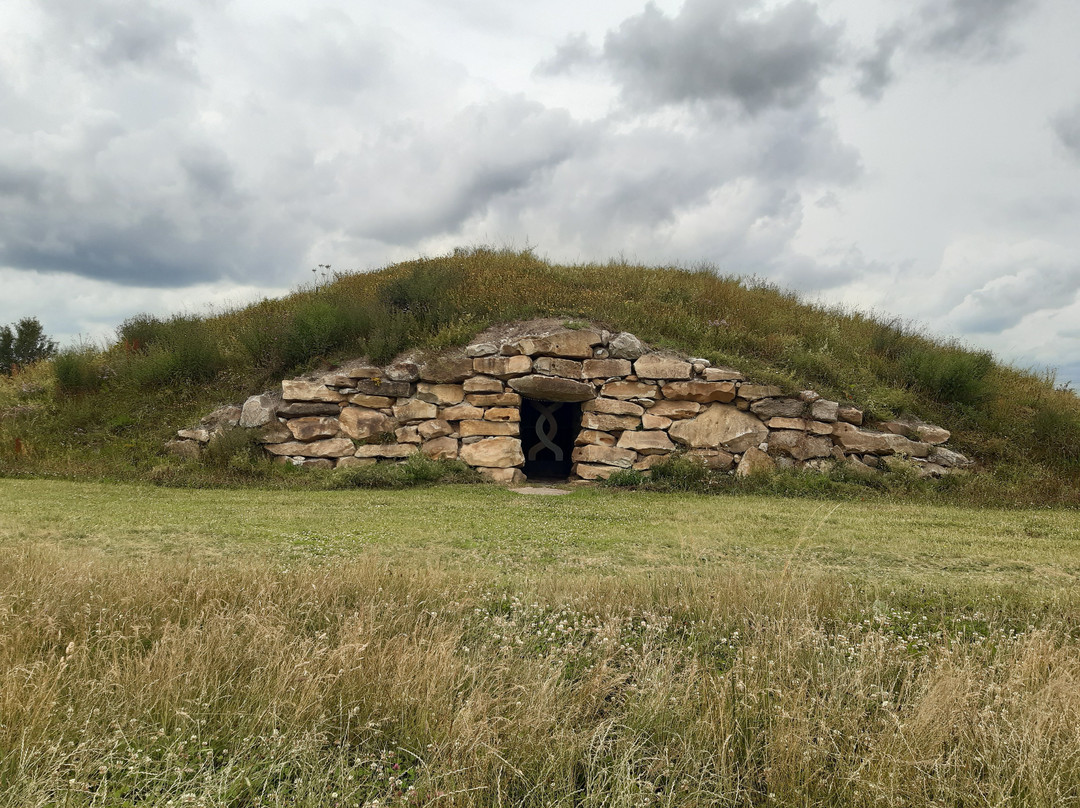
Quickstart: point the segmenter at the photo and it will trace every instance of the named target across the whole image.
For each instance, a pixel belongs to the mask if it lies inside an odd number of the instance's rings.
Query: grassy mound
[[[997,363],[990,354],[932,339],[901,322],[803,302],[793,292],[706,269],[650,268],[621,262],[568,266],[551,264],[527,252],[474,249],[395,265],[373,273],[339,275],[322,285],[215,316],[135,317],[120,325],[116,343],[104,350],[77,348],[0,386],[0,469],[9,474],[144,478],[204,485],[236,484],[309,485],[318,475],[297,475],[265,463],[243,448],[229,457],[176,471],[179,463],[163,455],[162,443],[213,407],[274,386],[280,378],[363,354],[380,363],[411,347],[435,349],[463,343],[488,326],[502,321],[543,316],[599,322],[649,341],[740,368],[752,379],[794,390],[811,387],[838,400],[855,402],[875,419],[910,413],[953,430],[953,446],[978,459],[985,473],[949,490],[952,497],[1019,504],[1080,504],[1080,400],[1045,377]]]

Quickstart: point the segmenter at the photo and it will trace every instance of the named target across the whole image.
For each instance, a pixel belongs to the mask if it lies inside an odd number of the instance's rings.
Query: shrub
[[[992,392],[987,376],[993,367],[993,359],[990,353],[964,350],[954,346],[942,347],[925,346],[910,351],[905,360],[905,366],[917,386],[943,404],[954,403],[976,406],[985,402]]]
[[[651,478],[653,485],[667,489],[689,491],[703,488],[710,475],[708,470],[703,463],[680,455],[674,455],[657,464],[651,470]]]
[[[1039,402],[1032,417],[1032,435],[1035,442],[1035,451],[1049,462],[1059,467],[1080,467],[1080,415],[1048,402]]]
[[[452,292],[458,284],[458,278],[450,266],[424,262],[415,266],[406,274],[389,282],[380,292],[379,299],[389,309],[407,314],[427,330],[434,331],[441,325],[451,320],[458,314]]]
[[[64,351],[57,355],[53,362],[53,369],[56,379],[58,391],[71,395],[90,393],[100,389],[102,377],[99,354],[92,346],[82,345]]]
[[[201,456],[202,461],[211,466],[219,469],[242,470],[250,469],[254,464],[265,459],[255,430],[240,428],[232,428],[224,431],[213,437],[206,446]]]
[[[402,488],[438,482],[445,483],[474,483],[482,480],[477,472],[462,461],[445,459],[433,460],[418,452],[403,462],[379,462],[374,464],[336,469],[327,483],[327,487],[333,489],[366,488]]]
[[[605,485],[613,487],[635,488],[644,484],[648,478],[643,472],[632,469],[618,469],[605,481]]]

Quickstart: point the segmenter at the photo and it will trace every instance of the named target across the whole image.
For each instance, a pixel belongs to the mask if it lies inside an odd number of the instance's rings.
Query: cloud
[[[1073,158],[1080,161],[1080,103],[1072,108],[1061,113],[1052,120],[1052,128],[1062,144]]]
[[[607,33],[599,58],[580,36],[565,43],[543,69],[550,73],[598,59],[611,73],[629,105],[639,108],[698,102],[715,107],[731,106],[747,114],[757,114],[769,108],[794,108],[815,94],[828,69],[840,59],[840,29],[825,23],[812,3],[796,0],[768,10],[752,0],[716,3],[705,0],[688,0],[678,13],[670,17],[650,2],[641,14],[629,18]]]
[[[924,5],[918,15],[921,47],[931,53],[979,60],[1004,58],[1011,49],[1009,38],[1010,28],[1037,5],[1035,0],[950,0],[944,2],[933,0]]]
[[[857,92],[866,99],[876,101],[880,100],[885,90],[896,78],[892,62],[898,51],[904,43],[906,36],[904,31],[899,27],[893,27],[878,36],[873,52],[859,60],[855,65],[857,82],[856,87]]]

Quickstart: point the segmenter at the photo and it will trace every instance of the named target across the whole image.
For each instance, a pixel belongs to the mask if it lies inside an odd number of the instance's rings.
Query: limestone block
[[[929,456],[931,448],[929,444],[911,440],[901,435],[886,433],[884,439],[886,445],[892,453],[913,457],[925,458]]]
[[[419,378],[419,366],[412,362],[398,362],[385,367],[384,376],[386,380],[397,382],[416,382]]]
[[[427,382],[420,382],[417,386],[416,399],[441,406],[450,406],[462,402],[464,398],[464,390],[461,384],[439,384]]]
[[[837,420],[858,426],[863,424],[863,412],[859,409],[851,405],[842,404],[838,405]]]
[[[667,431],[674,442],[693,448],[721,448],[734,453],[742,452],[762,442],[768,436],[768,428],[755,416],[728,405],[713,403],[702,413],[694,418],[678,421]]]
[[[650,470],[655,466],[667,459],[669,455],[660,454],[643,456],[638,460],[633,463],[632,468],[638,471],[646,471]]]
[[[518,356],[506,357],[500,356],[480,357],[473,359],[473,368],[478,373],[503,379],[507,379],[527,374],[532,370],[533,362],[528,356]]]
[[[394,397],[362,394],[363,393],[349,396],[348,402],[362,407],[373,409],[382,409],[391,407],[396,401]]]
[[[769,385],[760,385],[743,383],[738,387],[737,396],[749,401],[755,401],[759,399],[777,397],[782,395],[782,391],[780,387]]]
[[[263,394],[249,397],[244,403],[238,423],[240,427],[251,428],[265,425],[276,419],[277,408],[283,403],[280,395],[270,394]]]
[[[937,426],[926,423],[914,417],[908,417],[882,423],[880,427],[883,431],[903,436],[913,440],[917,440],[936,445],[947,442],[951,435],[949,431]]]
[[[418,452],[418,446],[411,444],[372,444],[356,447],[354,456],[358,458],[374,458],[397,459],[406,458]]]
[[[484,414],[483,420],[501,422],[516,422],[520,421],[520,409],[510,407],[500,408],[489,408]]]
[[[340,410],[339,404],[334,403],[296,402],[282,404],[277,410],[277,414],[286,418],[322,415],[336,415]]]
[[[632,371],[632,365],[630,361],[625,359],[587,359],[582,364],[581,377],[586,379],[619,377],[629,375]]]
[[[467,346],[465,350],[468,357],[472,358],[490,356],[498,353],[498,345],[488,342],[482,343],[475,343]]]
[[[439,418],[449,421],[472,420],[476,420],[483,419],[484,410],[467,403],[462,403],[451,407],[444,408],[439,411]]]
[[[593,347],[602,344],[602,338],[600,332],[588,329],[560,331],[545,337],[530,337],[521,340],[515,345],[521,354],[529,356],[553,356],[574,359],[585,359],[593,357]]]
[[[766,419],[776,417],[801,417],[804,411],[805,403],[796,398],[765,398],[753,402],[750,407],[751,411],[761,418]]]
[[[669,418],[646,413],[642,416],[642,425],[645,430],[665,430],[669,428],[673,421]]]
[[[337,402],[344,401],[345,397],[340,393],[318,382],[298,380],[283,380],[282,385],[282,398],[287,401],[312,402]]]
[[[466,402],[477,407],[502,406],[520,406],[521,402],[521,396],[513,392],[508,392],[499,394],[467,394],[465,398]]]
[[[582,414],[581,425],[582,429],[602,431],[617,431],[637,429],[641,424],[640,417],[612,415],[598,413],[586,412]]]
[[[591,481],[596,480],[605,480],[611,476],[618,468],[608,465],[596,465],[584,463],[577,463],[573,468],[573,473],[582,479]]]
[[[634,450],[591,444],[575,447],[572,456],[573,461],[580,463],[608,465],[623,468],[631,468],[632,464],[637,458],[637,454]]]
[[[377,410],[355,406],[347,406],[341,412],[339,419],[342,432],[348,437],[359,440],[365,440],[393,430],[395,425],[393,421],[384,414]]]
[[[662,400],[653,405],[648,411],[650,415],[665,417],[674,420],[689,418],[694,416],[701,412],[703,408],[701,404],[694,402],[667,400]]]
[[[723,450],[703,449],[693,449],[686,452],[686,457],[700,461],[706,468],[716,471],[727,471],[734,465],[734,455]]]
[[[659,389],[657,385],[634,381],[617,381],[604,384],[601,389],[601,395],[606,397],[624,400],[635,399],[657,399],[659,395]]]
[[[536,358],[532,363],[534,371],[539,374],[571,379],[580,379],[583,375],[582,367],[583,363],[576,360],[544,356]]]
[[[678,359],[657,354],[645,354],[634,362],[634,373],[641,379],[675,380],[692,378],[692,367],[690,363]]]
[[[644,455],[655,454],[665,454],[674,451],[676,447],[664,431],[636,431],[628,430],[623,432],[617,444],[618,448],[634,450]]]
[[[359,393],[376,396],[399,397],[406,397],[411,394],[412,386],[409,382],[389,380],[381,377],[370,379],[360,379],[355,382],[354,387]]]
[[[201,444],[208,443],[211,437],[210,430],[203,428],[196,428],[194,429],[182,429],[177,431],[177,435],[179,439],[194,441]]]
[[[735,471],[735,475],[739,477],[744,477],[756,474],[769,472],[775,469],[775,461],[767,454],[754,446],[746,450],[739,462]]]
[[[838,420],[839,403],[823,399],[820,399],[813,402],[810,409],[810,417],[818,421],[831,423]]]
[[[344,468],[364,466],[374,465],[378,462],[376,458],[358,458],[354,456],[350,457],[345,457],[337,459],[337,468]]]
[[[716,367],[709,367],[704,370],[702,375],[706,381],[714,382],[717,381],[741,381],[745,378],[742,373],[732,368],[721,366]]]
[[[260,442],[265,444],[286,442],[294,439],[293,435],[286,425],[275,418],[275,419],[263,426],[258,428],[256,433]]]
[[[715,382],[693,381],[677,381],[663,384],[660,391],[666,399],[694,401],[700,403],[707,403],[716,402],[727,403],[734,400],[736,391],[735,384],[729,381]]]
[[[632,402],[609,398],[598,397],[581,405],[583,411],[615,415],[629,415],[640,416],[646,411],[643,407]]]
[[[463,384],[463,388],[466,393],[500,393],[504,391],[505,387],[502,381],[494,377],[479,375],[466,380]]]
[[[402,423],[432,419],[437,417],[438,407],[434,404],[416,399],[407,399],[393,407],[394,418]]]
[[[768,444],[768,454],[773,455],[788,455],[797,460],[804,461],[812,458],[831,457],[833,448],[832,440],[827,437],[811,436],[802,431],[786,430],[778,430],[769,433]]]
[[[808,422],[805,418],[786,417],[779,416],[770,418],[766,422],[767,426],[773,430],[796,430],[807,431],[807,426]],[[830,426],[827,434],[832,434],[832,427]]]
[[[609,433],[590,429],[581,429],[578,434],[575,441],[576,445],[586,445],[591,444],[605,446],[615,446],[616,442],[616,438]]]
[[[511,485],[519,485],[526,482],[526,476],[519,468],[478,468],[477,470],[481,475],[495,483]]]
[[[403,444],[419,444],[423,441],[419,433],[418,426],[405,426],[394,430],[396,441]]]
[[[460,456],[469,466],[488,468],[506,468],[523,465],[524,459],[520,439],[509,437],[490,437],[461,447]]]
[[[518,436],[520,432],[520,425],[516,422],[499,422],[483,420],[464,420],[458,423],[458,434],[462,439],[478,436]]]
[[[510,380],[509,386],[524,397],[541,400],[565,402],[580,402],[590,400],[596,396],[595,388],[590,384],[563,378],[539,375],[531,375]]]
[[[287,427],[295,439],[301,441],[309,441],[324,438],[330,438],[337,437],[341,431],[341,427],[338,418],[322,417],[305,417],[292,419],[287,422]]]
[[[474,375],[473,359],[466,356],[444,356],[433,356],[419,365],[419,378],[424,381],[438,383],[459,383]]]
[[[647,349],[644,343],[633,334],[626,332],[620,332],[610,337],[607,344],[608,353],[611,358],[635,361],[644,354]]]
[[[973,461],[962,454],[941,446],[934,446],[931,451],[929,457],[930,461],[938,465],[948,468],[966,468],[973,465]]]
[[[422,440],[429,441],[450,435],[454,430],[448,421],[440,419],[434,419],[419,424],[417,428],[418,433]]]
[[[266,445],[266,450],[274,455],[294,457],[342,457],[354,454],[354,445],[349,438],[333,438],[309,442],[290,442]]]
[[[430,458],[435,459],[457,459],[459,452],[459,445],[457,440],[453,438],[444,436],[440,436],[424,442],[421,447],[421,452]]]
[[[850,423],[839,421],[834,426],[832,439],[834,443],[838,445],[847,452],[852,452],[878,454],[886,454],[892,451],[888,445],[884,434],[863,430]]]

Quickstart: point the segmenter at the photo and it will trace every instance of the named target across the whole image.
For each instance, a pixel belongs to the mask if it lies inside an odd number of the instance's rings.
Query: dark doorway
[[[521,405],[521,438],[525,461],[523,470],[528,479],[567,479],[571,471],[574,443],[580,427],[581,417],[580,403],[558,402],[524,399]]]

